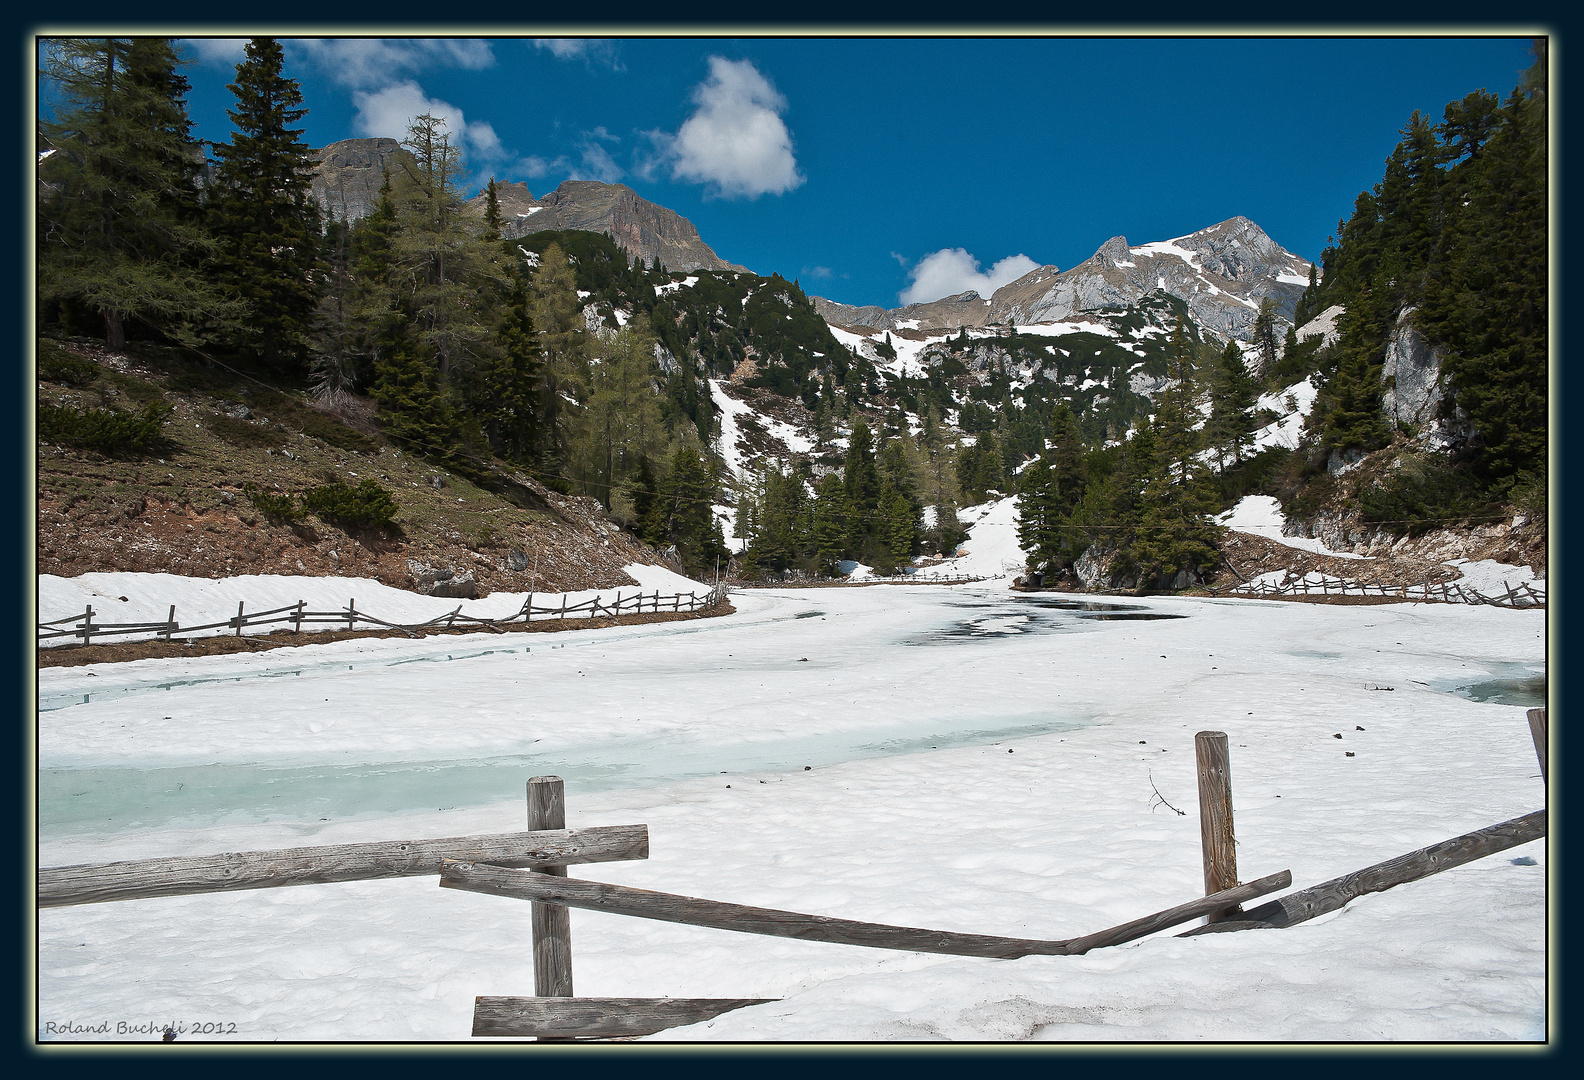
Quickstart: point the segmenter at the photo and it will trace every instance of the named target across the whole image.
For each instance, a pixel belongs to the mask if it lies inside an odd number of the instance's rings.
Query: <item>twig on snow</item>
[[[1152,770],[1147,770],[1153,794],[1155,800],[1159,800],[1160,804],[1165,806],[1182,816],[1186,816],[1184,812],[1178,809],[1167,801],[1159,792],[1153,783],[1152,774]],[[1155,806],[1153,799],[1150,805],[1152,813]]]

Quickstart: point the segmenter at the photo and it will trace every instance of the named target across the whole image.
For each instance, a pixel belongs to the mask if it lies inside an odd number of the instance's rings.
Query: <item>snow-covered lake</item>
[[[1070,937],[1183,902],[1202,892],[1192,734],[1206,728],[1229,733],[1242,878],[1289,869],[1300,888],[1546,804],[1522,707],[1488,690],[1545,678],[1545,613],[1443,605],[1349,607],[1177,598],[1115,602],[978,587],[879,587],[737,591],[733,617],[559,634],[351,641],[258,653],[39,671],[40,865],[511,830],[524,826],[523,785],[532,774],[566,778],[569,826],[648,823],[651,859],[574,868],[573,875],[709,898],[904,925],[1033,937]],[[1084,956],[985,961],[764,938],[573,910],[574,984],[579,996],[774,997],[782,1000],[651,1037],[658,1040],[1531,1040],[1545,1037],[1545,841],[1378,895],[1294,929],[1179,939],[1168,934]],[[467,1040],[474,996],[533,992],[526,905],[447,889],[424,877],[48,909],[39,914],[39,1034],[108,1021],[111,1041],[119,1022],[222,1020],[239,1040]]]

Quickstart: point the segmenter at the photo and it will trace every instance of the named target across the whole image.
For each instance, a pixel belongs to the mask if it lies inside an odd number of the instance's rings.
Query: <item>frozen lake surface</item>
[[[556,633],[338,642],[258,653],[40,671],[40,865],[520,829],[525,779],[548,772],[566,778],[569,825],[648,823],[651,860],[574,868],[574,876],[731,901],[897,924],[1036,937],[1071,937],[1182,902],[1201,892],[1192,734],[1228,732],[1242,878],[1290,869],[1299,888],[1546,804],[1521,706],[1490,686],[1544,685],[1545,613],[1425,604],[1348,607],[1174,598],[1116,602],[958,586],[737,591],[738,615],[696,622]],[[782,998],[654,1039],[1522,1040],[1544,1038],[1546,846],[1544,840],[1375,897],[1289,931],[1155,939],[1083,956],[984,961],[763,938],[573,911],[574,967],[578,995]],[[240,1040],[467,1040],[474,995],[532,993],[526,905],[403,879],[52,909],[39,913],[40,1023],[83,1023],[141,1018],[225,1020]]]

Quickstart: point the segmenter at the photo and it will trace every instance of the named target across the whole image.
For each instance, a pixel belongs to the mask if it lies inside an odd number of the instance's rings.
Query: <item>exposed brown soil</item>
[[[68,667],[146,659],[270,651],[278,648],[320,644],[352,639],[474,634],[481,632],[476,628],[426,630],[410,636],[396,629],[310,632],[276,631],[265,635],[221,636],[172,641],[152,640],[99,644],[63,646],[39,650],[38,667]],[[728,601],[696,613],[648,613],[586,619],[544,621],[496,627],[496,633],[545,633],[712,618],[736,612]]]
[[[631,563],[661,564],[666,560],[611,523],[595,499],[559,495],[524,474],[515,477],[531,505],[515,505],[378,437],[371,438],[370,403],[362,402],[307,429],[331,436],[332,442],[302,430],[311,404],[238,379],[226,380],[153,351],[112,352],[82,341],[55,344],[98,365],[103,375],[85,387],[38,382],[40,400],[78,408],[126,408],[161,398],[175,409],[165,425],[170,444],[156,457],[125,459],[40,443],[37,464],[37,571],[67,577],[98,571],[158,572],[212,578],[251,574],[367,577],[396,588],[425,592],[409,562],[476,580],[478,596],[495,591],[574,591],[634,584],[620,568]],[[311,517],[295,524],[273,519],[253,508],[244,487],[299,494],[332,478],[377,481],[401,504],[391,532],[351,532]]]

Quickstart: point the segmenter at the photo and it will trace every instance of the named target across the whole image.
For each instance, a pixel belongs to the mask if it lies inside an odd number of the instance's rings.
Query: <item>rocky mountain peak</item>
[[[503,235],[509,239],[543,231],[574,229],[605,233],[632,256],[649,264],[658,258],[661,264],[674,271],[705,269],[750,272],[744,267],[724,261],[704,242],[691,222],[673,211],[646,200],[626,185],[587,180],[567,180],[539,199],[534,199],[524,183],[497,185],[497,197],[500,202]],[[473,212],[483,214],[485,197],[482,193],[466,203]]]
[[[1130,306],[1159,291],[1185,301],[1195,322],[1221,338],[1249,341],[1263,299],[1275,300],[1278,317],[1289,320],[1308,280],[1309,262],[1283,249],[1249,218],[1237,216],[1182,237],[1130,247],[1125,235],[1111,236],[1087,260],[1066,271],[1045,265],[1002,287],[986,302],[971,293],[898,309],[852,308],[815,297],[816,307],[829,323],[877,329],[947,330],[991,324],[1045,324],[1064,321],[1088,313]]]
[[[325,220],[354,221],[369,214],[377,203],[387,167],[396,155],[403,152],[397,140],[389,138],[345,139],[311,152],[318,163],[312,174],[311,190]]]

